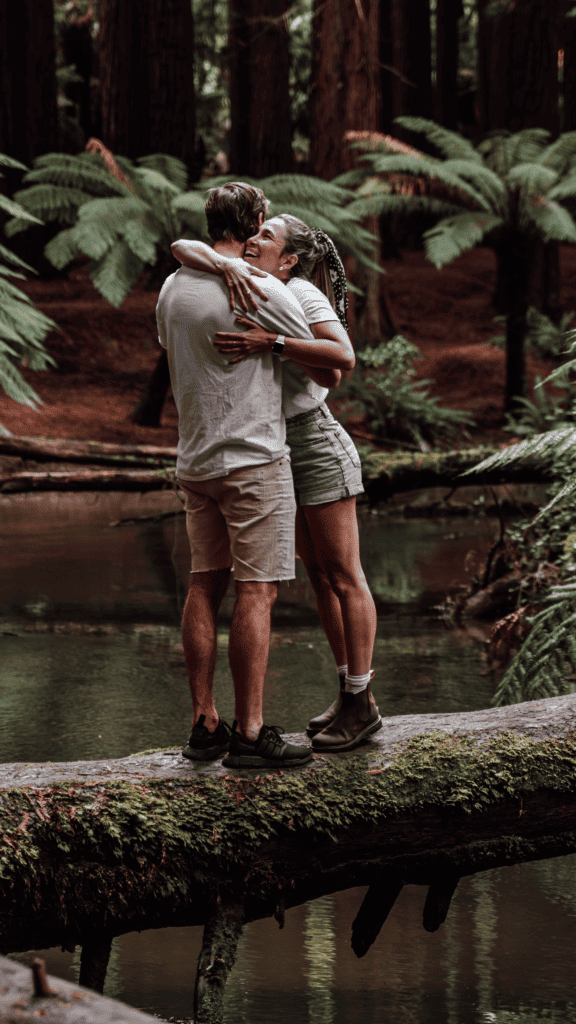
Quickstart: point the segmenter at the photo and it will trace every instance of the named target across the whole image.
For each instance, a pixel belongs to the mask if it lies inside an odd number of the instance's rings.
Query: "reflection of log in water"
[[[353,925],[353,947],[358,956],[367,953],[404,884],[427,886],[423,909],[423,927],[434,931],[445,919],[458,878],[494,867],[566,854],[576,851],[576,695],[463,714],[404,716],[388,719],[371,744],[342,757],[320,757],[300,772],[226,773],[219,763],[196,766],[183,762],[178,751],[162,751],[109,762],[3,766],[0,775],[1,875],[6,883],[0,901],[0,946],[5,952],[56,945],[83,945],[82,976],[99,988],[103,980],[102,964],[110,937],[139,929],[204,923],[206,930],[197,984],[197,1021],[219,1021],[225,984],[243,922],[274,915],[281,925],[285,910],[341,889],[364,885],[371,887]]]

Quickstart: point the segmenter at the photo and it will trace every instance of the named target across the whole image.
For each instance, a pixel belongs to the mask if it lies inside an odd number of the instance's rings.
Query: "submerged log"
[[[46,976],[43,961],[36,961],[33,970],[0,956],[0,1024],[36,1024],[41,1021],[45,1024],[152,1024],[155,1018],[118,1002],[57,978]],[[38,988],[38,976],[43,980]]]
[[[46,491],[100,491],[143,492],[168,488],[174,485],[173,471],[162,470],[116,470],[32,472],[15,472],[8,475],[0,476],[0,493],[5,494]]]
[[[217,932],[221,907],[232,913],[232,932],[244,922],[272,916],[327,893],[362,885],[375,886],[379,904],[371,918],[364,907],[355,922],[355,952],[366,951],[402,884],[429,886],[423,925],[435,929],[445,917],[458,878],[496,867],[576,852],[576,694],[483,711],[389,718],[366,745],[346,755],[316,755],[311,764],[297,771],[226,771],[220,762],[194,764],[182,758],[179,750],[163,750],[110,761],[0,765],[0,950],[4,952],[91,942],[91,936],[170,926],[200,925]],[[233,941],[227,951],[216,964],[224,977]],[[381,880],[396,879],[386,890]]]

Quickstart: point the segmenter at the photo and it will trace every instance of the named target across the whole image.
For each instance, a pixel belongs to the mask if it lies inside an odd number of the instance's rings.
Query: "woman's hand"
[[[229,293],[231,310],[237,305],[247,312],[249,311],[247,299],[255,311],[259,309],[252,292],[264,301],[268,301],[267,297],[252,279],[252,275],[266,277],[264,273],[241,260],[223,262],[220,273]]]
[[[278,335],[262,328],[241,316],[236,316],[236,322],[249,328],[243,332],[217,332],[214,337],[214,344],[221,354],[226,356],[232,355],[235,357],[228,360],[229,364],[236,363],[253,354],[271,351],[272,346]]]

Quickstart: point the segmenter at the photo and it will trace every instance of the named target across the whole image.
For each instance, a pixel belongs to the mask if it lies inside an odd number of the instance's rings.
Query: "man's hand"
[[[265,302],[269,300],[252,278],[252,274],[263,278],[267,275],[241,260],[237,260],[233,263],[228,261],[222,263],[221,274],[222,278],[229,292],[230,304],[232,310],[238,305],[247,312],[249,311],[247,299],[255,311],[259,308],[252,293],[254,293]]]
[[[253,354],[271,351],[272,346],[278,335],[262,328],[241,316],[236,316],[236,322],[246,326],[248,330],[241,332],[217,332],[214,337],[214,344],[221,354],[226,356],[231,355],[235,357],[228,360],[229,364],[236,363]]]

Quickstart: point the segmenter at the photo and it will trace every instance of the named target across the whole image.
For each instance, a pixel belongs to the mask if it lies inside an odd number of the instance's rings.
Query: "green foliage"
[[[401,335],[396,335],[392,340],[380,344],[376,349],[369,348],[357,353],[357,364],[352,379],[343,383],[335,394],[348,400],[341,410],[343,420],[353,410],[362,413],[371,431],[381,438],[407,439],[422,450],[428,450],[429,446],[453,435],[472,421],[467,413],[438,406],[438,399],[430,396],[428,386],[433,382],[426,380],[414,381],[415,370],[413,364],[421,355],[418,348]]]
[[[51,153],[36,161],[34,170],[25,177],[17,199],[32,214],[47,221],[54,221],[65,226],[46,246],[45,256],[60,270],[76,257],[89,257],[92,283],[112,305],[118,306],[137,282],[143,271],[155,268],[165,276],[170,270],[170,244],[179,238],[196,238],[209,243],[204,207],[206,189],[230,180],[228,176],[208,180],[188,191],[186,169],[182,162],[165,154],[152,154],[133,162],[125,158],[115,158],[115,163],[127,180],[123,182],[113,175],[100,155],[83,153],[76,157]],[[301,175],[277,175],[254,183],[264,190],[271,203],[271,213],[290,212],[313,227],[321,227],[331,235],[343,251],[349,252],[369,266],[380,269],[372,260],[374,239],[350,210],[351,192],[334,184]],[[13,233],[24,228],[27,222],[16,214],[7,227]]]
[[[42,370],[55,363],[44,348],[43,343],[46,334],[58,325],[34,307],[24,292],[8,279],[25,279],[22,270],[34,272],[30,267],[7,247],[0,245],[0,385],[8,396],[19,403],[35,408],[42,401],[17,368],[24,363],[34,370]],[[10,214],[27,220],[31,223],[41,223],[38,219],[14,202],[0,194],[0,208]],[[13,159],[0,154],[0,166],[25,170],[25,166]]]
[[[528,329],[527,338],[528,346],[543,358],[552,358],[558,365],[543,381],[538,375],[535,380],[534,403],[524,398],[517,398],[518,409],[508,419],[506,429],[519,436],[533,436],[576,422],[576,386],[571,376],[576,370],[576,359],[572,357],[576,350],[576,329],[567,329],[574,316],[572,312],[564,315],[558,327],[547,317],[533,307],[528,312]],[[547,383],[552,383],[561,388],[565,388],[565,395],[558,397],[548,394],[543,386]]]
[[[510,537],[523,562],[523,578],[531,573],[551,582],[534,601],[534,617],[524,616],[531,630],[499,684],[494,700],[500,705],[573,691],[573,675],[576,670],[576,642],[574,638],[574,625],[576,621],[576,586],[573,582],[576,569],[576,532],[574,520],[573,501],[576,490],[576,427],[564,427],[535,436],[511,446],[480,462],[474,471],[529,463],[536,467],[546,468],[555,480],[549,491],[549,501],[536,517],[516,530]]]

